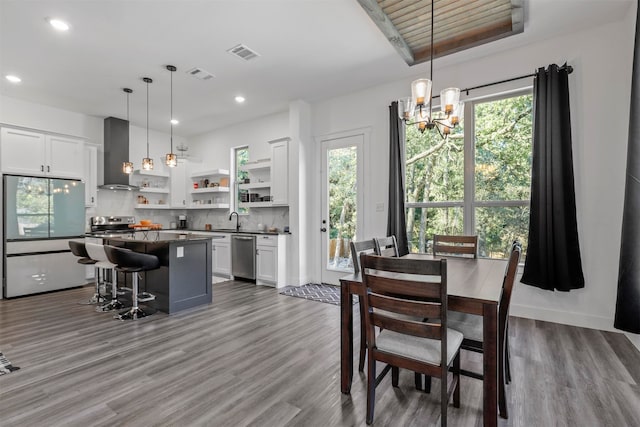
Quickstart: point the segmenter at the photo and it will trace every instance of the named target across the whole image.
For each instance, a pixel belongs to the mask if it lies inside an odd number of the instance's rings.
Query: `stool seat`
[[[89,258],[81,258],[76,261],[80,264],[87,265],[92,265],[97,263],[97,261]]]
[[[138,302],[144,302],[154,300],[155,296],[145,292],[138,296],[138,275],[140,272],[152,270],[159,268],[160,264],[158,257],[154,255],[140,253],[126,249],[108,245],[104,245],[104,250],[110,262],[117,265],[116,270],[126,273],[132,274],[132,307],[118,316],[119,320],[136,319],[147,315],[143,310],[138,307]]]

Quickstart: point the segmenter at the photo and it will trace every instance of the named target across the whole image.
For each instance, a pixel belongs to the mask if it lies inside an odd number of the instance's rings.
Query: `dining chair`
[[[391,257],[398,257],[399,253],[396,239],[394,234],[386,237],[374,238],[375,246],[375,254],[382,256]]]
[[[523,246],[518,242],[513,243],[503,281],[503,285],[498,314],[498,363],[499,411],[502,418],[508,418],[505,384],[510,381],[508,326],[509,307],[518,266]],[[456,312],[449,312],[449,327],[459,331],[464,335],[462,349],[479,353],[483,353],[483,321],[481,316]],[[483,375],[465,369],[461,370],[462,375],[468,376],[479,379],[483,379]]]
[[[418,260],[361,254],[360,262],[365,293],[365,323],[368,354],[366,423],[371,424],[374,418],[375,388],[392,367],[392,386],[398,387],[398,369],[403,368],[441,379],[441,425],[446,427],[448,405],[452,394],[454,407],[460,407],[459,377],[460,373],[460,348],[463,338],[463,334],[447,327],[447,260]],[[376,365],[379,360],[389,365],[376,377]],[[425,322],[407,319],[403,316],[430,320]],[[454,372],[450,383],[448,376],[449,367]],[[376,326],[380,328],[376,335]]]
[[[449,255],[458,256],[477,258],[478,239],[478,235],[443,235],[435,234],[433,240],[433,252],[434,256],[445,256]]]
[[[376,247],[374,240],[370,239],[371,240],[355,241],[351,241],[350,244],[354,274],[358,274],[360,271],[360,253],[372,253],[375,251]],[[364,366],[366,354],[366,341],[365,328],[361,327],[360,351],[359,354],[359,371],[364,371]],[[360,321],[364,322],[365,313],[364,306],[361,296],[359,298]]]

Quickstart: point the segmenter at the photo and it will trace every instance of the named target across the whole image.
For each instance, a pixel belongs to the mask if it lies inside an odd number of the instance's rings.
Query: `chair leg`
[[[453,395],[454,407],[459,409],[460,405],[460,351],[454,359],[453,364],[453,377],[456,384]]]
[[[376,362],[369,353],[368,363],[367,384],[367,395],[366,418],[366,424],[370,425],[373,421],[374,417],[375,391],[376,383]]]
[[[112,276],[111,282],[112,290],[111,301],[107,304],[100,307],[100,311],[109,311],[122,309],[124,307],[122,303],[118,301],[117,280],[117,272],[114,267],[111,271],[111,278]]]
[[[420,374],[416,372],[414,375],[415,386],[416,390],[422,390],[422,374]]]
[[[394,387],[398,387],[399,379],[399,368],[394,366],[392,366],[392,386]]]
[[[360,322],[361,327],[360,328],[360,342],[359,365],[359,371],[363,373],[364,369],[365,359],[367,347],[366,340],[366,330],[364,326],[365,313],[364,309],[364,305],[361,299],[363,297],[359,297]]]
[[[506,375],[505,374],[506,370],[505,361],[507,353],[506,347],[505,345],[506,341],[506,337],[502,337],[502,339],[499,343],[498,353],[498,404],[500,417],[508,420],[508,415],[506,402],[505,379]]]
[[[432,378],[431,376],[425,375],[425,384],[424,389],[425,393],[429,393],[431,392],[431,388]]]
[[[508,328],[507,326],[506,340],[505,347],[506,355],[505,359],[506,377],[506,384],[509,384],[511,381],[510,359],[510,348],[509,341]]]
[[[448,396],[448,383],[447,378],[448,372],[445,366],[443,374],[440,379],[441,389],[441,426],[446,427],[447,425]]]

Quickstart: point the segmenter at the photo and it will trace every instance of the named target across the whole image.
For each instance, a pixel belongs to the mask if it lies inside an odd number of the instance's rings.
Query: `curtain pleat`
[[[640,35],[638,27],[638,21],[636,21],[636,31],[632,77],[632,86],[631,95],[626,177],[624,206],[623,213],[621,244],[619,263],[617,301],[614,324],[615,328],[634,333],[640,333],[640,116]],[[640,18],[640,7],[638,9],[636,18]]]
[[[569,103],[568,72],[566,68],[551,64],[547,70],[540,68],[537,72],[534,81],[534,123],[530,219],[528,245],[522,283],[548,290],[568,291],[584,287],[584,283],[577,229]]]
[[[398,245],[399,257],[409,253],[406,226],[405,200],[404,185],[404,156],[405,134],[404,125],[398,115],[398,103],[394,102],[389,106],[390,120],[390,144],[389,167],[389,187],[387,235],[395,235]]]

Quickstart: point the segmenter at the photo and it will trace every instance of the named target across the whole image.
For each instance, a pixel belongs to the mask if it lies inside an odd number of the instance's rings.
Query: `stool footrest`
[[[156,299],[156,296],[152,294],[145,292],[143,292],[138,294],[138,302],[145,302],[152,301]]]
[[[133,291],[132,288],[126,287],[121,287],[118,289],[125,291],[131,292]]]

